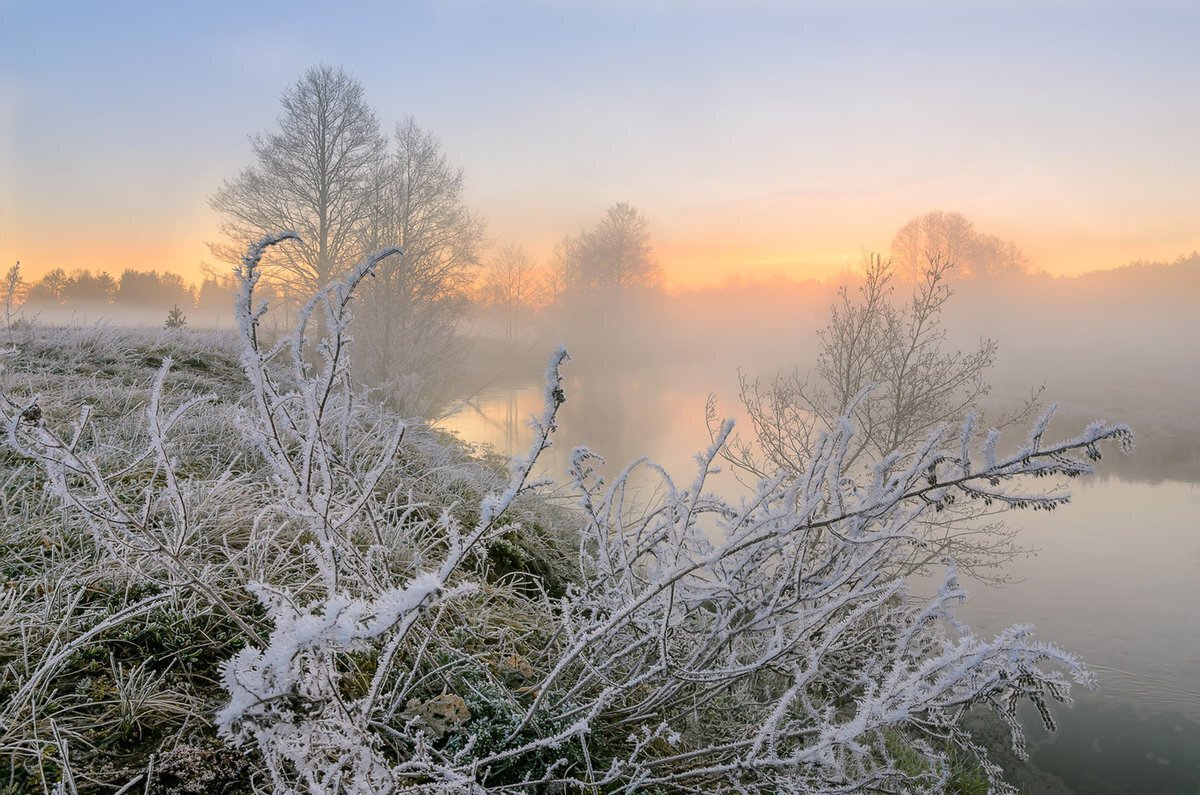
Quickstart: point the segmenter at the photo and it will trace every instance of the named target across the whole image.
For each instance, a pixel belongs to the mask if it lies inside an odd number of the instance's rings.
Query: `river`
[[[1004,573],[1011,581],[1002,587],[967,581],[972,596],[961,612],[978,632],[991,632],[1013,623],[1033,623],[1042,637],[1080,655],[1099,677],[1098,693],[1075,688],[1075,705],[1055,711],[1061,728],[1053,735],[1041,730],[1033,714],[1028,715],[1030,763],[1010,767],[1010,777],[1029,793],[1200,793],[1200,545],[1200,486],[1161,464],[1154,439],[1141,438],[1134,456],[1117,468],[1102,460],[1098,477],[1072,482],[1072,504],[1054,512],[1013,512],[1006,518],[1019,532],[1018,543],[1037,552],[1010,561]],[[691,368],[644,368],[630,371],[568,375],[556,446],[541,459],[542,473],[562,480],[570,450],[587,444],[617,467],[644,455],[664,465],[678,480],[691,481],[694,455],[709,444],[704,405],[714,384]],[[528,417],[541,409],[541,385],[531,383],[486,389],[464,402],[439,424],[470,442],[490,446],[500,453],[524,452],[529,442]],[[737,417],[736,379],[716,384],[721,414]],[[1052,427],[1062,436],[1076,434],[1082,427],[1058,421]],[[716,479],[719,490],[736,488],[728,472]]]

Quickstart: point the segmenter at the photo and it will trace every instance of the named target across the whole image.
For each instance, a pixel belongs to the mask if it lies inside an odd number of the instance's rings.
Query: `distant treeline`
[[[176,307],[204,312],[229,313],[233,298],[233,287],[231,278],[207,277],[198,285],[186,283],[181,275],[165,271],[125,269],[117,279],[107,272],[94,273],[86,269],[76,269],[68,274],[63,268],[55,268],[40,278],[29,282],[22,280],[16,285],[16,300],[32,308],[72,307],[91,308],[110,306],[117,308],[160,309],[165,310]]]
[[[76,269],[69,273],[58,267],[31,283],[19,278],[13,301],[35,308],[111,306],[115,308],[168,309],[175,305],[185,309],[220,314],[230,313],[234,289],[232,277],[207,276],[198,284],[187,284],[181,275],[165,271],[126,269],[115,279],[107,272],[94,273],[86,269]],[[1200,286],[1200,253],[1192,252],[1171,262],[1139,260],[1115,269],[1095,271],[1072,277],[1050,277],[1043,272],[1022,268],[1008,270],[1007,287],[1058,299],[1063,291],[1078,298],[1081,292],[1092,298],[1106,296],[1127,301],[1145,294],[1158,301],[1192,300],[1197,294],[1179,282]],[[807,310],[824,309],[833,285],[810,280],[799,281],[783,278],[756,280],[734,275],[719,285],[688,289],[676,294],[673,302],[689,308],[710,298],[725,304],[754,303],[758,316],[763,314],[763,304],[785,304],[794,311],[785,313],[782,306],[776,307],[780,314],[792,314],[801,305]],[[486,272],[474,301],[483,306],[496,302],[487,291],[497,279]],[[956,279],[959,290],[968,286],[963,282],[986,281],[969,272]],[[998,287],[994,280],[987,280],[988,291]],[[522,292],[516,302],[529,300]],[[551,302],[561,296],[550,293]],[[810,299],[796,303],[801,296]]]

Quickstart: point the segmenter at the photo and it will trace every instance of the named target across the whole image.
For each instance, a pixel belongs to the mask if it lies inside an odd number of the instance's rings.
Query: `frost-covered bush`
[[[968,709],[993,709],[1010,727],[1016,750],[1023,746],[1015,705],[1028,698],[1051,726],[1049,700],[1068,701],[1071,683],[1093,684],[1084,664],[1018,625],[985,639],[954,618],[954,605],[965,597],[950,560],[938,594],[920,599],[890,573],[924,541],[914,530],[922,518],[964,499],[1014,508],[1053,509],[1067,497],[1029,489],[1030,478],[1089,474],[1102,443],[1131,444],[1127,428],[1097,422],[1067,441],[1046,443],[1047,413],[1013,456],[997,455],[998,433],[939,427],[914,449],[883,456],[866,471],[848,467],[856,431],[846,419],[820,438],[801,476],[773,475],[735,503],[714,495],[706,483],[733,427],[725,422],[686,485],[648,461],[635,462],[606,484],[590,451],[575,450],[569,474],[576,499],[570,572],[549,565],[496,573],[495,560],[533,549],[560,563],[563,515],[530,509],[542,484],[530,478],[537,456],[550,445],[563,395],[559,373],[566,351],[552,357],[530,454],[512,463],[508,483],[469,504],[451,499],[453,473],[431,461],[420,474],[402,459],[410,426],[367,404],[348,378],[348,325],[354,289],[392,249],[367,258],[347,277],[312,298],[292,335],[266,347],[256,332],[267,308],[253,302],[263,250],[292,236],[266,238],[248,251],[239,271],[239,333],[251,400],[240,421],[262,467],[231,461],[219,477],[191,477],[172,430],[203,405],[193,400],[167,407],[164,363],[146,410],[146,445],[120,468],[99,465],[85,417],[65,440],[19,403],[6,411],[11,446],[40,462],[50,488],[112,559],[156,587],[146,603],[196,593],[240,633],[244,645],[221,665],[222,703],[214,714],[220,736],[258,758],[274,792],[758,791],[763,792],[937,791],[945,788],[954,756],[974,753],[998,790],[999,773],[961,725]],[[639,469],[659,480],[661,498],[645,505],[630,483]],[[411,487],[423,477],[445,481],[436,499],[418,499]],[[318,311],[329,336],[311,350],[304,333]],[[235,530],[213,516],[236,508],[238,494],[247,495]]]
[[[252,579],[306,586],[315,570],[302,553],[304,525],[281,515],[266,463],[246,437],[246,380],[240,364],[242,347],[236,335],[204,331],[176,334],[102,326],[68,329],[37,324],[17,328],[2,360],[4,442],[16,419],[18,440],[38,455],[59,455],[63,446],[41,431],[70,435],[85,406],[84,427],[72,451],[100,481],[68,475],[67,482],[86,512],[46,488],[46,470],[5,443],[0,445],[0,752],[0,793],[41,792],[74,768],[80,792],[109,792],[151,772],[151,791],[168,792],[194,765],[163,766],[185,745],[209,749],[216,740],[212,717],[226,699],[218,666],[256,635],[267,635],[266,615],[244,585]],[[504,467],[470,457],[460,444],[424,426],[413,425],[376,492],[381,518],[433,519],[443,510],[470,522],[483,495],[507,481]],[[515,535],[504,540],[504,561],[485,560],[485,586],[505,572],[504,587],[520,587],[527,571],[561,591],[571,549],[559,527],[561,509],[522,499],[510,515],[543,530],[536,546]],[[176,418],[167,444],[187,507],[186,522],[172,519],[150,430],[190,398],[210,396]],[[104,511],[118,507],[151,520],[132,534],[106,523]],[[149,396],[157,389],[162,417],[148,423]]]
[[[856,429],[843,467],[879,462],[888,454],[916,449],[939,425],[960,425],[968,414],[979,411],[983,399],[992,391],[988,376],[997,359],[997,342],[988,339],[965,351],[952,348],[943,315],[955,292],[948,283],[958,266],[942,254],[932,251],[911,286],[911,294],[899,300],[895,293],[896,266],[876,255],[865,257],[857,291],[841,285],[826,325],[817,333],[817,360],[809,373],[797,367],[766,380],[740,376],[740,401],[751,432],[746,440],[733,433],[719,454],[738,471],[757,478],[783,471],[801,475],[815,455],[820,435],[836,432],[847,415]],[[1015,541],[1016,531],[988,517],[992,512],[977,502],[959,502],[921,520],[921,536],[928,543],[894,568],[898,574],[916,574],[952,555],[960,569],[977,578],[1003,582],[1003,566],[1024,551]],[[1037,415],[1042,389],[1038,387],[1008,415],[996,419],[997,428],[1021,427]],[[710,433],[721,426],[714,397],[707,404]]]

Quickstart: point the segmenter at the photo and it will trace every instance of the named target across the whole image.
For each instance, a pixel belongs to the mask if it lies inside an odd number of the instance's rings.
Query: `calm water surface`
[[[1006,572],[1015,582],[1001,588],[967,582],[971,597],[962,612],[978,632],[994,631],[1015,622],[1036,624],[1040,636],[1082,656],[1099,677],[1101,690],[1093,693],[1077,688],[1074,707],[1056,711],[1061,730],[1051,736],[1028,719],[1031,764],[1012,770],[1023,791],[1037,793],[1200,793],[1200,487],[1156,470],[1153,477],[1139,478],[1136,454],[1132,468],[1124,466],[1125,478],[1105,477],[1072,483],[1073,503],[1053,513],[1013,512],[1009,523],[1021,529],[1020,544],[1037,552],[1010,562]],[[562,479],[570,449],[585,444],[608,459],[611,470],[644,455],[664,465],[678,481],[690,482],[694,474],[693,456],[710,443],[703,415],[710,384],[688,374],[649,370],[642,372],[568,377],[556,446],[542,459],[544,473]],[[540,410],[540,384],[483,391],[439,424],[469,441],[489,445],[501,453],[523,452],[529,443],[528,416]],[[720,405],[723,412],[736,417],[735,383],[727,384]],[[736,487],[727,472],[715,482],[724,491]],[[1148,460],[1153,454],[1142,437],[1138,452]],[[1074,435],[1079,427],[1059,425],[1060,435]]]

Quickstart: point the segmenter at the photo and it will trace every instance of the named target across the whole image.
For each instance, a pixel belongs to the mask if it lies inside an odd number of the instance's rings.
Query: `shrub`
[[[175,329],[181,329],[187,327],[187,318],[182,310],[176,303],[168,313],[165,323],[164,328],[168,330]]]

